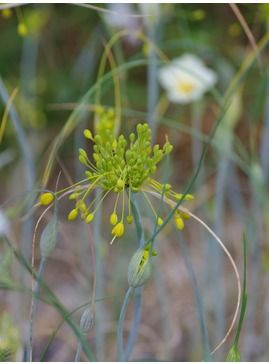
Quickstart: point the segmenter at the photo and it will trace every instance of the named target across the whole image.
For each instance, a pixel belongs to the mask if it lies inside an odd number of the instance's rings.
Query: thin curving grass
[[[216,346],[210,353],[213,354],[225,343],[231,332],[236,322],[240,306],[241,294],[241,286],[239,273],[236,265],[229,251],[221,240],[207,224],[197,216],[191,212],[187,208],[180,206],[179,208],[176,203],[164,196],[164,201],[170,205],[174,205],[178,211],[181,211],[186,213],[190,216],[205,228],[209,233],[217,242],[226,255],[230,262],[234,271],[236,279],[237,285],[237,302],[232,321],[224,337]],[[154,196],[160,199],[161,198],[159,194],[152,191],[147,191]]]
[[[54,308],[64,319],[80,342],[83,350],[86,356],[89,361],[95,361],[95,358],[88,344],[85,339],[81,333],[80,329],[74,321],[69,316],[68,312],[53,292],[49,287],[44,281],[44,280],[40,278],[40,284],[43,289],[45,294],[48,301]],[[37,274],[33,271],[25,258],[19,251],[15,249],[13,245],[8,238],[4,235],[4,241],[11,250],[15,257],[25,270],[27,272],[34,277],[37,282]]]

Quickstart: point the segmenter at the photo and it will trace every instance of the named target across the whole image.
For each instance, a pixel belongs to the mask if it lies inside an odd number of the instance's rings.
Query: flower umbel
[[[131,213],[131,193],[136,193],[141,192],[145,198],[153,212],[158,225],[163,225],[163,219],[158,216],[150,199],[152,192],[163,194],[171,200],[175,201],[182,199],[183,195],[175,193],[169,184],[162,184],[155,180],[151,177],[156,171],[158,165],[164,157],[172,151],[173,147],[166,136],[166,140],[162,148],[158,144],[151,146],[151,130],[147,124],[138,124],[136,128],[136,133],[131,133],[127,140],[123,134],[116,138],[113,135],[111,128],[102,128],[103,122],[98,125],[97,132],[94,136],[89,129],[84,130],[84,137],[93,143],[92,161],[85,150],[80,148],[78,159],[85,167],[85,179],[65,189],[55,193],[56,198],[59,196],[69,195],[69,199],[75,201],[75,205],[68,215],[68,221],[74,221],[78,216],[87,223],[93,221],[96,212],[99,207],[107,196],[111,193],[115,195],[115,204],[110,216],[110,223],[112,226],[112,237],[111,244],[117,238],[123,237],[125,230],[125,221],[130,225],[133,221],[133,217]],[[175,224],[178,229],[182,230],[184,226],[184,220],[189,217],[179,212],[175,216]],[[103,194],[101,198],[97,203],[91,194],[97,187],[103,190]],[[51,196],[47,193],[40,196],[39,200],[44,206]],[[183,199],[188,200],[193,199],[192,195],[186,194]],[[109,118],[106,118],[106,124]]]

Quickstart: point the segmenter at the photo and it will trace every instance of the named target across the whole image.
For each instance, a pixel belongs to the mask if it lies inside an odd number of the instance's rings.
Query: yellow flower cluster
[[[157,222],[159,226],[163,224],[163,219],[156,212],[150,198],[153,193],[166,197],[168,201],[176,202],[181,199],[188,200],[194,199],[192,195],[188,194],[184,196],[173,191],[170,184],[162,184],[150,177],[157,170],[157,165],[163,158],[163,157],[171,152],[173,148],[166,136],[166,141],[162,148],[158,145],[151,146],[151,132],[148,124],[138,124],[136,128],[136,134],[130,133],[129,143],[122,134],[118,138],[114,138],[111,131],[113,126],[113,114],[111,110],[106,114],[102,111],[102,122],[99,126],[97,134],[93,135],[89,129],[84,130],[84,137],[93,143],[93,150],[92,161],[88,156],[87,152],[80,148],[78,159],[86,168],[85,173],[86,178],[65,189],[58,191],[54,194],[47,192],[40,195],[39,200],[39,205],[48,205],[54,201],[55,197],[69,195],[69,199],[75,201],[75,205],[68,215],[68,220],[73,221],[79,217],[88,224],[93,221],[97,210],[103,202],[106,197],[111,193],[115,195],[115,204],[109,220],[112,227],[112,238],[111,243],[117,238],[123,237],[125,230],[125,220],[130,225],[133,221],[133,217],[131,213],[131,193],[142,193],[142,194],[152,210]],[[184,229],[184,220],[189,218],[188,214],[179,211],[174,214],[174,220],[176,228],[180,230]],[[91,194],[98,187],[104,192],[101,198],[97,203],[97,198],[92,198]],[[125,205],[127,204],[127,211],[125,214]]]

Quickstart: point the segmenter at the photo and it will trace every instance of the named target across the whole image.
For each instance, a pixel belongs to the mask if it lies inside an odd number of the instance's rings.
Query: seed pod
[[[51,254],[54,249],[56,245],[57,240],[58,228],[58,217],[56,211],[55,211],[51,219],[44,229],[41,235],[40,242],[40,253],[42,258],[46,258]]]
[[[92,329],[94,326],[94,315],[91,309],[87,307],[81,316],[80,322],[80,326],[81,330],[85,333]]]
[[[143,285],[150,276],[152,267],[149,250],[139,248],[135,253],[131,259],[128,269],[128,282],[131,287],[138,287]]]

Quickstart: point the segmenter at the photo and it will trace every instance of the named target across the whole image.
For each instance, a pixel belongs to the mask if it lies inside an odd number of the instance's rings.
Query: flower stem
[[[119,320],[118,325],[117,335],[118,337],[118,360],[121,361],[126,361],[124,349],[123,344],[123,324],[125,317],[131,294],[133,292],[133,288],[131,287],[129,287],[125,295],[124,301],[121,308]]]

